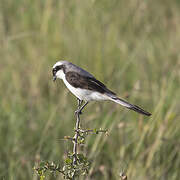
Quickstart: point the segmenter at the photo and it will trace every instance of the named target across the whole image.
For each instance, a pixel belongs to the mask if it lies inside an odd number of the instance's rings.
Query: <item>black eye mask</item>
[[[59,70],[63,69],[63,65],[58,65],[60,66],[55,66],[57,67],[53,68],[52,72],[53,76],[53,81],[55,81],[57,77],[56,78],[56,74]]]

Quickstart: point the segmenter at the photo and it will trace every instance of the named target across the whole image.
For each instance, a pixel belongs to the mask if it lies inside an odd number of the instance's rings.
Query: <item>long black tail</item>
[[[124,100],[117,97],[111,97],[111,100],[127,108],[135,111],[139,113],[144,115],[149,116],[152,114],[135,105],[131,104]]]

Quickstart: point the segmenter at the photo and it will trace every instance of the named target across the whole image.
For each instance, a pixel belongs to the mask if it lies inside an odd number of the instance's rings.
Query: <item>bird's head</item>
[[[65,64],[69,62],[66,61],[59,61],[55,63],[52,70],[53,77],[53,81],[54,81],[58,78],[62,79],[62,72],[64,75],[65,65]]]

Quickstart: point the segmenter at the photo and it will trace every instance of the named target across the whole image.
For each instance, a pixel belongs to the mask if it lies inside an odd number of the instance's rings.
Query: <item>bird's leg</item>
[[[77,97],[78,104],[78,108],[75,112],[76,115],[77,113],[81,114],[81,112],[79,111],[83,102],[83,100],[81,100],[78,98]]]
[[[75,111],[75,115],[76,114],[79,113],[77,114],[82,114],[82,111],[84,108],[88,103],[87,101],[85,104],[80,107],[78,103],[78,110]],[[80,105],[81,105],[83,101],[81,99],[80,102],[81,100]],[[79,101],[78,100],[78,102],[79,102]]]
[[[77,113],[82,114],[82,111],[88,103],[87,101],[86,103],[79,108],[77,109],[79,110],[75,111],[76,115]]]
[[[77,97],[78,103],[78,109],[81,107],[83,100],[81,100],[78,98]]]

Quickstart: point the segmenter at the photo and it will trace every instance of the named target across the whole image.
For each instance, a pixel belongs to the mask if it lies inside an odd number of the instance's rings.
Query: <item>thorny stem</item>
[[[76,164],[77,166],[77,156],[78,152],[77,154],[78,141],[78,137],[79,137],[81,132],[87,133],[90,132],[94,132],[93,130],[84,130],[80,129],[80,114],[83,112],[81,112],[88,103],[87,101],[83,106],[82,103],[83,101],[79,99],[77,99],[78,101],[78,108],[75,112],[76,116],[76,123],[75,130],[75,134],[73,138],[74,139],[73,144],[74,142],[73,151],[73,166],[75,167]],[[105,132],[106,134],[107,130],[97,130],[99,131],[95,131],[96,135],[97,134],[100,132]],[[76,179],[75,178],[75,172],[72,178],[72,180]]]
[[[91,133],[97,134],[103,132],[103,133],[107,133],[107,135],[108,135],[107,131],[108,133],[108,130],[101,130],[103,129],[97,130],[89,129],[85,130],[81,129],[78,129],[78,132],[83,133],[88,133],[86,134]],[[75,129],[75,131],[76,131],[76,130]],[[70,139],[70,138],[69,137],[69,139]]]
[[[80,125],[80,111],[77,111],[79,110],[82,103],[82,101],[78,99],[78,109],[76,112],[76,117],[77,117],[76,121],[75,134],[74,139],[73,154],[74,156],[73,161],[73,165],[76,165],[77,163],[77,150],[78,142],[79,130],[78,132]]]
[[[77,164],[77,147],[78,143],[77,140],[78,142],[79,131],[78,131],[80,124],[80,116],[78,111],[76,115],[77,117],[75,131],[74,141],[73,154],[74,156],[73,161],[73,165]]]
[[[42,179],[41,177],[45,178],[44,174],[47,170],[51,170],[49,171],[53,172],[57,171],[63,174],[65,179],[67,177],[68,179],[75,180],[75,176],[78,176],[80,171],[83,170],[83,172],[87,173],[89,162],[88,161],[84,163],[84,167],[78,167],[79,163],[77,148],[78,148],[78,138],[85,134],[92,133],[99,134],[97,133],[102,132],[107,133],[107,130],[101,130],[103,129],[98,130],[86,129],[85,130],[80,128],[80,114],[83,112],[81,112],[88,103],[88,102],[81,106],[81,105],[83,101],[78,99],[78,108],[75,112],[76,117],[75,134],[73,138],[68,136],[65,136],[64,139],[68,139],[72,141],[73,143],[73,160],[70,169],[69,168],[69,163],[66,163],[68,164],[66,168],[66,165],[65,165],[62,170],[60,169],[59,165],[56,165],[53,163],[50,164],[48,161],[45,165],[44,163],[35,169],[40,177],[40,179]],[[127,177],[123,174],[119,175],[124,178],[124,177],[126,178]],[[73,175],[71,174],[66,174],[70,172],[71,173],[73,173]],[[81,144],[80,142],[79,144]]]

